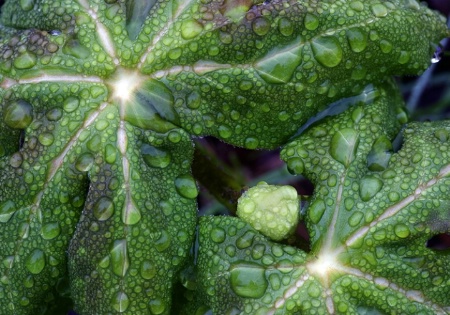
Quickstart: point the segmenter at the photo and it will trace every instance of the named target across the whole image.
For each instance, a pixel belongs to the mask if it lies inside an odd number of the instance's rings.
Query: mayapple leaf
[[[315,183],[314,194],[306,211],[306,222],[311,235],[311,251],[307,253],[293,247],[272,242],[247,223],[238,218],[202,218],[200,222],[199,253],[197,264],[198,286],[196,306],[211,309],[214,314],[445,314],[450,312],[449,296],[450,292],[450,252],[426,248],[427,240],[436,235],[450,232],[450,122],[416,123],[407,124],[403,131],[404,140],[402,148],[397,152],[382,152],[390,157],[385,169],[373,171],[369,169],[367,155],[372,154],[379,138],[392,139],[400,125],[396,116],[397,91],[389,84],[370,88],[374,98],[369,102],[353,102],[343,113],[317,121],[283,149],[282,156],[288,164],[301,158],[304,166],[302,173]]]
[[[378,82],[393,74],[417,74],[425,69],[438,42],[449,33],[441,16],[413,0],[373,1],[364,2],[345,0],[336,1],[186,0],[137,1],[113,0],[7,0],[2,9],[0,20],[0,253],[0,314],[35,314],[51,312],[53,303],[62,293],[57,290],[61,283],[69,283],[76,311],[81,313],[170,314],[173,283],[186,260],[195,235],[197,187],[190,170],[193,153],[191,136],[213,135],[230,143],[251,148],[271,148],[284,144],[311,117],[334,101],[360,94],[368,84]],[[341,143],[351,139],[351,132],[342,134]],[[343,155],[348,164],[354,157]],[[300,162],[294,169],[302,169]]]

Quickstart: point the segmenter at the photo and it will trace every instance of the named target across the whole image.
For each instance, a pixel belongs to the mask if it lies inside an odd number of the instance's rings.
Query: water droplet
[[[255,236],[255,233],[251,231],[247,231],[240,237],[236,240],[236,246],[240,249],[244,249],[249,247],[253,244],[253,240]]]
[[[450,137],[450,136],[449,132],[445,129],[440,129],[435,131],[434,135],[439,141],[443,142],[443,143],[448,141]]]
[[[187,96],[186,102],[189,109],[196,109],[200,107],[201,103],[201,97],[198,92],[194,91]]]
[[[376,140],[372,146],[371,150],[368,155],[367,162],[369,170],[378,172],[386,169],[390,160],[392,153],[393,148],[390,140],[385,136],[381,136]]]
[[[268,33],[271,27],[270,21],[268,21],[268,19],[264,17],[259,17],[255,19],[254,19],[252,23],[252,28],[255,33],[260,36],[262,36]]]
[[[210,233],[211,240],[217,243],[222,243],[226,239],[226,235],[224,230],[222,228],[216,227],[217,228],[213,228]]]
[[[190,175],[186,174],[186,175],[179,176],[175,181],[175,186],[178,193],[182,196],[189,199],[194,199],[197,197],[198,193],[197,187],[194,178]]]
[[[53,239],[60,235],[61,229],[61,228],[58,222],[52,222],[44,225],[41,230],[41,234],[44,239],[49,240]]]
[[[310,13],[307,13],[305,17],[304,24],[306,29],[312,31],[317,29],[319,25],[319,21],[318,17]]]
[[[383,17],[387,16],[388,12],[388,9],[383,4],[379,3],[375,4],[373,4],[371,8],[373,13],[376,17]]]
[[[34,0],[19,0],[20,7],[25,11],[29,11],[33,9],[34,7]]]
[[[52,36],[58,36],[62,34],[62,32],[58,30],[52,30],[48,33]]]
[[[158,251],[161,252],[165,251],[170,246],[171,242],[171,237],[169,233],[167,231],[163,230],[162,229],[160,237],[153,243]]]
[[[358,211],[355,211],[350,217],[348,221],[349,225],[352,227],[358,226],[362,219],[363,219],[364,215],[362,212]]]
[[[364,4],[360,1],[354,1],[350,3],[350,7],[354,10],[360,12],[362,12],[364,9]]]
[[[65,44],[62,50],[64,54],[69,55],[78,59],[85,59],[89,57],[90,55],[90,50],[81,44],[79,40],[77,39],[69,39]]]
[[[166,309],[166,304],[163,300],[159,299],[152,299],[154,300],[150,300],[149,303],[150,310],[152,314],[157,315],[164,313]]]
[[[314,39],[311,44],[312,49],[315,59],[321,64],[326,67],[330,68],[335,67],[340,64],[343,58],[343,51],[339,43],[338,39],[332,36],[327,36],[323,37],[318,37]]]
[[[4,264],[5,268],[10,269],[13,267],[14,263],[14,256],[7,256],[3,261],[3,266]]]
[[[410,231],[408,227],[404,224],[396,224],[394,228],[394,233],[400,238],[406,238],[410,235]]]
[[[314,224],[316,224],[320,221],[323,216],[325,212],[326,208],[325,202],[321,199],[317,199],[308,207],[307,212],[309,217]]]
[[[133,197],[127,197],[127,199],[122,210],[122,222],[128,225],[133,225],[139,222],[141,218],[141,213],[137,206],[135,204],[132,198]]]
[[[45,254],[42,250],[38,249],[34,249],[27,257],[25,260],[25,265],[29,272],[33,274],[38,274],[44,269],[46,262],[45,258]]]
[[[111,302],[112,304],[112,306],[116,311],[121,313],[126,311],[129,306],[130,302],[130,301],[126,293],[124,292],[118,292],[118,293],[114,295]]]
[[[398,59],[398,62],[401,64],[405,64],[409,62],[411,58],[411,56],[410,52],[406,51],[402,51],[401,50],[400,55]]]
[[[256,149],[258,147],[259,141],[258,139],[251,137],[247,137],[249,138],[246,138],[244,143],[244,147],[248,149]]]
[[[181,26],[181,35],[183,39],[188,40],[192,39],[198,36],[203,30],[203,25],[195,20],[193,19],[189,19],[185,21],[184,20]]]
[[[265,276],[265,268],[255,263],[249,262],[239,262],[231,266],[230,271],[230,281],[231,287],[234,292],[241,297],[246,298],[261,298],[264,294],[268,286],[268,282]]]
[[[24,129],[29,126],[33,119],[33,109],[31,105],[27,102],[23,100],[18,100],[9,104],[6,108],[4,114],[4,120],[6,125],[11,128],[16,129]]]
[[[35,66],[37,61],[36,57],[33,53],[29,52],[25,52],[20,55],[14,60],[14,67],[20,70],[30,69],[31,68]]]
[[[130,263],[128,255],[127,244],[127,240],[116,240],[114,243],[112,248],[110,252],[112,269],[117,276],[124,277],[130,267]]]
[[[61,109],[59,108],[54,108],[48,111],[47,110],[46,116],[49,121],[57,121],[62,117],[63,113]]]
[[[9,221],[15,212],[16,211],[16,207],[15,203],[11,200],[6,200],[0,204],[0,222],[5,223]]]
[[[141,265],[140,273],[143,278],[147,280],[149,280],[155,277],[157,273],[157,269],[155,265],[152,262],[148,261],[143,261]]]
[[[381,189],[383,187],[383,183],[379,178],[372,176],[366,176],[361,180],[359,189],[359,193],[362,200],[366,202],[373,198]]]
[[[141,148],[141,151],[144,161],[148,166],[156,168],[163,168],[167,167],[170,163],[171,159],[171,155],[167,152],[155,147],[148,144],[143,144]]]
[[[255,68],[263,79],[267,82],[276,84],[287,83],[292,77],[298,66],[300,65],[302,56],[301,51],[301,47],[297,43],[282,49],[273,49],[259,61],[255,64]]]
[[[283,17],[283,18],[280,19],[278,23],[278,28],[280,32],[283,36],[289,36],[293,34],[294,28],[294,24],[288,19]]]
[[[114,204],[110,198],[103,196],[98,200],[94,206],[93,211],[94,216],[99,220],[102,221],[108,220],[113,214],[115,209]]]
[[[101,137],[97,132],[87,143],[86,145],[88,149],[92,152],[98,152],[101,148],[102,147],[101,144],[102,142]]]
[[[288,170],[290,173],[295,175],[299,174],[303,174],[304,170],[304,164],[302,159],[297,157],[295,157],[288,160],[288,165],[287,163]]]
[[[38,139],[41,144],[45,146],[49,146],[53,144],[54,140],[54,138],[53,134],[45,132],[40,134],[39,133]]]
[[[368,35],[365,31],[360,28],[356,27],[356,28],[349,29],[346,34],[349,43],[351,48],[353,51],[358,53],[363,51],[366,49],[368,42]]]
[[[383,40],[385,39],[381,40],[379,44],[380,46],[381,51],[386,54],[391,52],[393,48],[393,47],[392,43],[387,40]]]
[[[64,110],[68,113],[70,113],[74,111],[78,108],[79,104],[79,102],[78,98],[73,97],[69,97],[64,101],[63,106]]]
[[[87,172],[92,166],[94,162],[94,156],[90,153],[83,153],[85,154],[81,154],[77,159],[75,163],[75,167],[78,171],[83,172]]]
[[[347,168],[355,158],[356,152],[359,142],[359,136],[357,131],[350,128],[345,128],[347,129],[338,130],[332,138],[330,148],[330,154],[334,159],[342,164]]]

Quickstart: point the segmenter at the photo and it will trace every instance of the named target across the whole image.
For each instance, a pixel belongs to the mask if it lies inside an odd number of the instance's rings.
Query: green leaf
[[[371,171],[367,166],[367,156],[379,138],[392,138],[399,126],[395,115],[398,95],[389,85],[370,90],[375,96],[371,103],[355,102],[343,113],[318,121],[285,147],[280,155],[288,163],[300,158],[305,166],[304,173],[315,185],[314,195],[306,212],[306,221],[311,237],[311,253],[269,241],[256,230],[237,218],[202,218],[200,225],[198,266],[199,301],[212,309],[213,313],[260,314],[362,314],[366,313],[387,314],[447,314],[450,310],[448,298],[450,291],[450,252],[440,252],[426,247],[427,240],[436,235],[450,232],[450,189],[450,123],[411,123],[403,129],[404,142],[402,148],[391,156],[385,170]],[[222,231],[222,239],[214,238],[218,231]]]
[[[0,19],[0,251],[0,314],[35,314],[52,312],[61,294],[54,288],[68,280],[76,311],[81,313],[170,314],[173,284],[186,261],[195,236],[197,187],[190,170],[193,154],[192,136],[212,135],[233,144],[250,148],[273,148],[286,143],[309,118],[335,101],[361,93],[368,84],[378,82],[393,74],[418,74],[428,66],[432,51],[441,38],[449,34],[442,17],[413,1],[395,0],[389,3],[349,1],[292,1],[228,0],[223,1],[177,0],[148,1],[102,0],[6,0]],[[384,166],[386,161],[377,157],[379,149],[374,149],[377,164]],[[349,164],[355,156],[343,155]],[[292,169],[301,170],[300,162]]]

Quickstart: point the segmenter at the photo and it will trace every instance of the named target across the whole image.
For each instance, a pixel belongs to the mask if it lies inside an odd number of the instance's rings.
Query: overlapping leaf
[[[227,1],[20,0],[8,0],[2,9],[0,32],[0,117],[0,221],[1,255],[0,314],[35,314],[45,310],[47,302],[54,303],[56,289],[69,280],[76,310],[84,314],[113,313],[169,314],[172,283],[185,260],[194,235],[196,186],[189,172],[192,153],[191,135],[214,135],[230,143],[251,148],[266,148],[281,145],[311,116],[335,100],[360,93],[366,85],[391,74],[417,73],[426,68],[437,42],[448,33],[440,16],[413,1],[290,1]]]
[[[404,141],[402,148],[394,154],[390,140],[398,126],[395,110],[396,99],[394,91],[389,88],[376,88],[365,91],[366,103],[357,98],[349,100],[353,104],[344,113],[319,121],[283,149],[282,156],[293,170],[304,174],[315,183],[314,195],[306,211],[306,222],[311,235],[311,253],[306,253],[294,248],[269,241],[250,226],[237,218],[203,218],[200,224],[200,251],[198,262],[200,301],[197,306],[206,306],[219,314],[447,314],[450,310],[448,297],[450,293],[449,252],[439,252],[426,247],[427,240],[436,235],[450,232],[449,192],[450,176],[450,126],[449,122],[433,123],[415,123],[407,125],[403,131]]]

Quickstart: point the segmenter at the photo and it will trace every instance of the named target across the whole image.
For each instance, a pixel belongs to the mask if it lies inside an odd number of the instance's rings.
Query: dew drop
[[[410,231],[408,227],[404,224],[396,224],[394,228],[394,233],[400,238],[406,238],[410,235]]]
[[[310,13],[307,13],[305,17],[304,24],[306,29],[312,31],[317,29],[319,25],[319,21],[318,17]]]
[[[255,233],[251,231],[247,231],[240,237],[236,240],[236,246],[240,249],[244,249],[249,247],[253,244],[253,240],[255,236]]]
[[[383,183],[379,178],[372,176],[366,176],[361,180],[359,190],[360,196],[362,200],[366,202],[373,198],[381,189],[383,187]]]
[[[111,263],[114,274],[121,277],[125,276],[130,266],[130,263],[128,255],[127,240],[116,240],[114,243],[112,248],[110,252],[111,258]]]
[[[381,51],[386,54],[391,52],[393,50],[393,46],[391,42],[383,39],[384,40],[381,40],[379,44],[380,46]]]
[[[74,111],[78,108],[79,104],[79,99],[74,97],[70,97],[66,99],[63,104],[63,109],[68,113],[70,113]]]
[[[358,53],[363,51],[366,49],[368,42],[368,34],[360,28],[353,28],[348,30],[346,35],[351,48],[353,51]]]
[[[122,222],[128,225],[133,225],[139,222],[141,218],[141,213],[140,211],[132,199],[130,199],[126,201],[122,210]]]
[[[94,156],[90,153],[83,153],[85,154],[81,154],[77,159],[75,163],[75,167],[78,171],[83,172],[87,172],[92,166],[94,162]]]
[[[289,36],[293,34],[294,28],[294,24],[288,19],[283,17],[283,18],[280,19],[278,23],[278,28],[280,32],[283,36]]]
[[[171,155],[167,152],[155,147],[148,144],[143,144],[141,147],[141,153],[144,161],[148,166],[156,168],[165,168],[170,164],[171,160]]]
[[[159,252],[162,252],[169,248],[169,247],[171,243],[171,237],[169,233],[167,231],[163,230],[162,229],[160,237],[154,242],[154,244],[156,248]]]
[[[317,199],[307,208],[308,215],[311,220],[314,224],[316,224],[320,221],[323,216],[325,212],[326,208],[325,202],[321,199]]]
[[[194,91],[188,95],[186,100],[187,106],[188,108],[192,109],[196,109],[200,107],[201,103],[201,97],[198,92]]]
[[[217,228],[213,228],[210,233],[211,240],[216,243],[223,243],[225,240],[226,236],[225,232],[222,228],[216,227]]]
[[[378,172],[386,169],[390,160],[392,153],[393,147],[391,141],[385,136],[381,136],[376,140],[372,146],[371,150],[368,155],[367,162],[369,170]]]
[[[31,68],[35,66],[37,61],[36,56],[32,53],[28,52],[24,52],[24,53],[18,56],[14,61],[14,67],[20,70],[30,69]]]
[[[246,298],[261,298],[266,291],[268,286],[268,282],[265,276],[265,268],[255,263],[249,262],[239,262],[232,265],[230,269],[230,281],[231,287],[234,292],[241,297]]]
[[[98,200],[94,206],[93,211],[94,216],[99,220],[102,221],[108,220],[113,214],[115,209],[114,204],[110,198],[103,196]]]
[[[6,108],[4,114],[4,120],[6,125],[11,128],[16,129],[24,129],[29,126],[33,119],[33,109],[31,105],[27,102],[23,100],[18,100],[9,104]]]
[[[5,223],[9,221],[16,211],[16,207],[15,203],[11,200],[6,200],[0,204],[0,221],[1,223]]]
[[[15,168],[19,168],[22,165],[23,161],[23,157],[21,153],[19,152],[17,152],[13,154],[10,159],[10,165]]]
[[[183,39],[188,40],[192,39],[198,36],[203,30],[203,25],[193,19],[189,19],[189,20],[184,21],[181,26],[181,35]]]
[[[141,275],[144,279],[149,280],[155,277],[157,273],[157,269],[156,267],[152,262],[148,261],[143,261],[141,265],[140,272]]]
[[[25,260],[25,265],[28,271],[32,273],[33,274],[39,274],[44,268],[46,264],[45,255],[43,251],[39,249],[34,249],[27,257]]]
[[[259,17],[255,19],[254,19],[252,23],[252,28],[255,33],[260,36],[262,36],[268,33],[271,27],[271,25],[267,18],[263,17]]]
[[[45,132],[46,133],[43,133],[39,134],[38,139],[41,144],[45,146],[49,146],[53,144],[54,140],[54,138],[53,134]]]
[[[49,110],[46,114],[46,116],[49,121],[57,121],[61,118],[63,114],[61,109],[57,108],[56,108]]]
[[[166,304],[163,300],[159,299],[154,299],[149,301],[149,307],[152,314],[157,315],[164,313],[166,309]]]
[[[304,164],[302,159],[297,157],[296,157],[289,159],[287,164],[288,170],[290,173],[295,175],[299,174],[303,174],[304,170]]]
[[[116,147],[111,144],[107,144],[105,147],[105,152],[104,157],[105,155],[105,161],[110,164],[114,164],[117,158],[117,151]]]
[[[20,7],[25,11],[31,11],[34,7],[34,0],[19,0]]]
[[[355,211],[350,217],[348,221],[348,222],[351,227],[355,227],[359,225],[364,216],[365,215],[361,212],[359,211]]]
[[[61,228],[58,222],[50,222],[52,223],[48,223],[43,226],[42,227],[41,232],[42,238],[44,238],[46,240],[50,240],[55,238],[60,235],[61,231]]]
[[[175,186],[178,193],[183,197],[190,199],[194,199],[197,197],[198,193],[196,183],[194,179],[191,175],[186,174],[186,175],[179,176],[175,181]]]
[[[126,311],[129,306],[130,302],[130,301],[126,293],[124,292],[119,292],[113,296],[111,303],[114,310],[121,313]]]
[[[373,13],[376,17],[383,17],[387,16],[388,12],[388,9],[383,4],[379,3],[375,4],[373,4],[371,8]]]
[[[313,40],[311,44],[312,49],[315,59],[321,64],[326,67],[330,68],[335,67],[340,64],[343,58],[343,51],[339,43],[338,39],[332,36],[327,36],[323,37],[318,37]]]
[[[347,168],[355,158],[356,152],[359,142],[359,136],[356,130],[349,128],[345,128],[347,129],[338,130],[333,137],[331,141],[330,150],[330,154],[334,159],[342,164]]]

